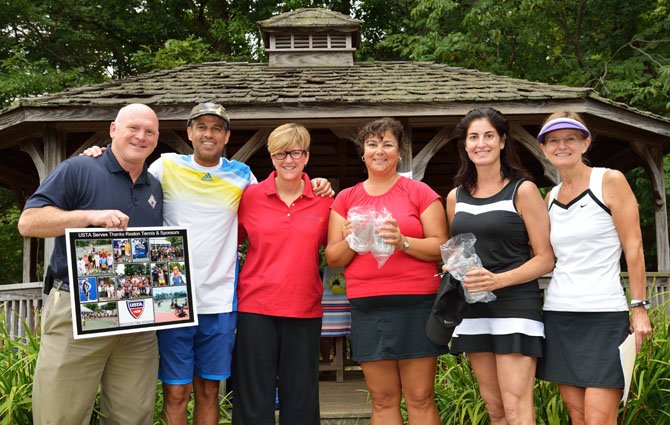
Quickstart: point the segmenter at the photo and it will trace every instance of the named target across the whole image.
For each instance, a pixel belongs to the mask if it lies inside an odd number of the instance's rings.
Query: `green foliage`
[[[10,339],[4,326],[4,314],[0,314],[0,368],[1,372],[0,377],[0,425],[21,424],[31,423],[32,417],[31,413],[32,383],[39,345],[39,341],[29,331],[25,341]]]
[[[652,308],[649,313],[654,330],[653,335],[643,345],[641,353],[637,356],[633,381],[626,406],[621,405],[619,412],[619,423],[633,425],[670,423],[670,406],[667,401],[670,397],[670,356],[669,333],[670,319],[667,312],[668,305]],[[490,420],[479,392],[478,385],[465,356],[446,355],[439,358],[436,382],[436,402],[443,425],[466,425],[489,424]],[[560,425],[570,423],[567,410],[560,397],[557,385],[536,379],[534,390],[536,421],[542,425]]]
[[[603,96],[664,115],[670,115],[670,40],[667,36],[670,31],[668,0],[643,0],[632,2],[622,2],[618,0],[566,0],[558,6],[553,0],[526,0],[515,2],[502,2],[494,0],[463,1],[447,0],[422,0],[410,1],[394,0],[399,12],[381,12],[384,20],[375,31],[375,37],[365,38],[364,54],[379,49],[384,52],[384,59],[427,60],[543,82],[592,87]],[[376,1],[364,1],[361,8],[373,8],[379,5]]]
[[[210,45],[201,39],[191,36],[183,40],[179,40],[171,39],[166,41],[163,46],[154,51],[152,46],[144,46],[138,51],[132,54],[132,60],[138,71],[148,71],[154,69],[167,69],[176,67],[187,64],[218,60],[222,59],[212,51]]]
[[[10,191],[6,189],[0,188],[0,245],[3,249],[0,249],[0,284],[15,283],[20,282],[22,275],[22,258],[23,240],[17,229],[17,225],[20,214],[14,194]]]
[[[479,424],[489,419],[483,400],[479,395],[479,389],[476,379],[464,357],[460,356],[445,355],[440,357],[438,363],[438,372],[435,387],[437,407],[442,424]]]
[[[635,425],[670,424],[670,376],[670,318],[667,312],[670,301],[669,299],[663,306],[649,310],[650,319],[653,327],[653,333],[645,343],[641,352],[636,358],[635,371],[633,377],[633,381],[626,406],[620,408],[620,424]]]
[[[656,270],[657,266],[657,245],[655,229],[655,223],[656,201],[651,182],[647,174],[643,168],[638,167],[626,173],[627,179],[636,197],[639,206],[640,222],[644,250],[646,270],[649,271]],[[666,197],[666,203],[670,198],[670,156],[664,157],[664,166]],[[670,208],[667,211],[667,220],[670,221]],[[622,264],[625,268],[625,263],[623,260]]]

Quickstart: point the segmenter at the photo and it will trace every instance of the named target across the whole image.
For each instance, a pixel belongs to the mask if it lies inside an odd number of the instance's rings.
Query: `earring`
[[[362,155],[361,159],[364,163],[365,160],[365,157],[363,156]]]
[[[402,161],[402,157],[399,157],[399,161]]]

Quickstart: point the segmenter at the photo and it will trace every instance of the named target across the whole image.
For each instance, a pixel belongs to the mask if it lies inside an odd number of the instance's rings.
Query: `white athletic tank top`
[[[556,200],[561,184],[551,190],[549,201],[549,214],[551,226],[550,239],[557,260],[551,281],[545,293],[544,310],[585,312],[626,311],[628,307],[620,279],[620,262],[622,247],[609,209],[605,204],[602,193],[603,178],[607,168],[592,168],[588,189],[565,205]]]

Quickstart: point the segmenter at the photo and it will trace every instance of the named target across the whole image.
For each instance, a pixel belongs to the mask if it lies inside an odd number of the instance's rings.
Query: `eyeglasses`
[[[271,155],[273,159],[279,160],[283,160],[287,158],[285,157],[289,156],[293,159],[298,159],[304,156],[307,152],[306,150],[291,150],[293,151],[288,151],[278,152],[274,154]]]

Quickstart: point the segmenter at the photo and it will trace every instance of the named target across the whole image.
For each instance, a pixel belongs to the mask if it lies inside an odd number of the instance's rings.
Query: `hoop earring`
[[[361,160],[364,162],[365,161],[365,157],[363,156],[361,156]]]

